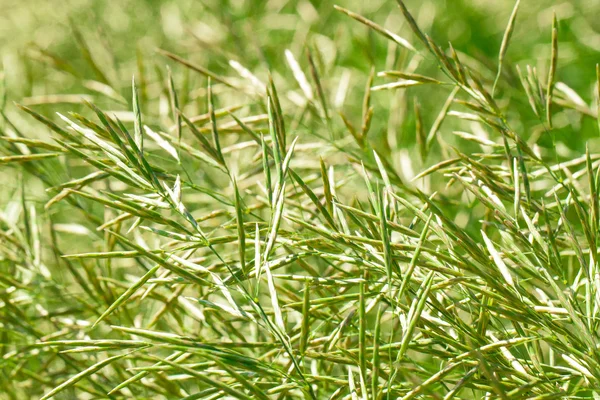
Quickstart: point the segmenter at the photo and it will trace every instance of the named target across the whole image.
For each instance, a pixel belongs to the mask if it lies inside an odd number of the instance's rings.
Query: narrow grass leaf
[[[505,56],[508,49],[508,46],[514,30],[517,15],[520,4],[520,0],[517,0],[515,4],[505,31],[502,42],[498,58],[498,70],[493,86],[492,92],[492,96],[494,95],[498,83],[502,73],[502,69]]]
[[[151,269],[132,285],[106,310],[104,312],[94,323],[91,328],[93,328],[100,322],[108,316],[120,306],[126,302],[131,296],[151,278],[153,277],[160,267],[159,264]]]
[[[78,382],[87,377],[93,374],[112,363],[112,362],[122,358],[128,355],[129,353],[111,357],[101,361],[73,376],[41,397],[41,400],[46,400],[54,396],[60,392],[74,385]]]

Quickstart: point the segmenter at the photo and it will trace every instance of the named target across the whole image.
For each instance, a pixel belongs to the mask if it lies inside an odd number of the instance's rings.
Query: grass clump
[[[561,80],[563,26],[568,52],[584,51],[580,28],[522,2],[506,2],[506,19],[489,43],[496,43],[492,56],[477,53],[482,42],[446,44],[436,38],[435,4],[398,1],[361,14],[359,4],[337,6],[300,1],[255,8],[244,2],[230,9],[208,1],[199,6],[171,3],[162,10],[164,36],[155,32],[144,37],[159,49],[128,43],[130,55],[95,42],[70,16],[77,62],[34,44],[23,60],[35,61],[29,84],[11,81],[15,65],[5,65],[2,110],[0,172],[5,185],[0,216],[0,362],[2,398],[328,399],[497,398],[507,399],[590,398],[600,396],[599,304],[600,155],[595,154],[598,86],[593,74],[588,82]],[[528,45],[521,18],[549,16],[541,61],[516,66],[511,50],[523,55]],[[211,40],[172,22],[191,10],[203,10],[205,23],[221,28]],[[278,20],[288,18],[300,22],[277,38]],[[156,20],[151,8],[138,4],[140,20]],[[354,34],[337,38],[331,26],[338,24]],[[586,102],[577,92],[593,87],[592,102]],[[461,3],[458,9],[468,19],[477,13]],[[573,61],[576,68],[589,69],[584,56]],[[262,35],[273,35],[273,42],[261,47]],[[246,32],[235,24],[249,17]],[[222,47],[217,33],[233,42]],[[170,33],[185,42],[168,41]],[[243,47],[257,40],[252,52]],[[212,56],[194,55],[198,48]]]

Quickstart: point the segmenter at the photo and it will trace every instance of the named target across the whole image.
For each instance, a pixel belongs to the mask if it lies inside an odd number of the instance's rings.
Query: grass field
[[[594,0],[550,1],[503,0],[243,1],[30,1],[0,0],[0,268],[0,399],[564,399],[600,399],[600,137],[599,104],[600,2]]]

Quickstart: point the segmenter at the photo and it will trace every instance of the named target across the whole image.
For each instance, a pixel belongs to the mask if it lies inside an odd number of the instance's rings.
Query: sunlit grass
[[[50,44],[28,44],[20,64],[5,60],[1,101],[0,176],[5,183],[0,212],[0,398],[123,398],[242,399],[589,398],[600,395],[600,357],[597,313],[600,306],[600,274],[598,267],[600,157],[596,152],[598,129],[598,68],[584,57],[591,44],[581,34],[586,16],[563,5],[554,11],[524,2],[502,2],[502,31],[490,24],[486,39],[451,32],[463,23],[475,30],[480,5],[457,3],[456,10],[433,3],[398,2],[371,9],[354,2],[337,6],[299,1],[260,6],[244,2],[230,8],[211,3],[167,2],[155,18],[150,6],[139,4],[140,21],[157,21],[145,32],[118,7],[112,15],[132,25],[121,32],[80,24],[72,15],[102,13],[102,7],[71,11],[53,33],[66,29],[73,37],[63,38],[64,54]],[[534,16],[545,35],[526,34]],[[587,82],[560,71],[564,68],[581,72]],[[444,30],[456,36],[456,43],[446,44]],[[16,79],[24,64],[32,72]],[[37,16],[33,9],[23,8],[24,15]],[[205,13],[191,20],[191,10]]]

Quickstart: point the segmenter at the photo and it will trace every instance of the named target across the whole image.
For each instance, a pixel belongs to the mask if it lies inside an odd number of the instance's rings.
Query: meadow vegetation
[[[368,1],[140,1],[98,2],[87,0],[62,2],[1,0],[0,41],[3,51],[0,82],[0,399],[439,399],[525,399],[600,398],[600,144],[599,99],[600,3],[593,1],[380,0]]]

